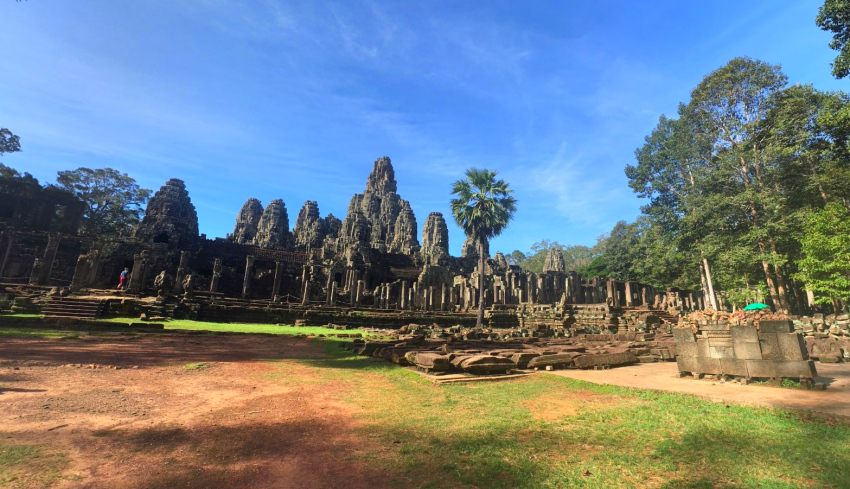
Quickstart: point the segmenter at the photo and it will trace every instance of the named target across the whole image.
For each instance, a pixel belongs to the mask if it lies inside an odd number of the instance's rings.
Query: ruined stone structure
[[[781,378],[812,379],[817,375],[814,364],[809,358],[803,336],[795,332],[793,323],[789,320],[769,321],[761,320],[757,327],[753,322],[738,324],[716,321],[704,321],[695,333],[692,327],[673,328],[679,371],[699,376],[708,374],[749,378]]]
[[[692,310],[704,308],[700,292],[661,291],[633,282],[584,277],[566,270],[561,252],[551,251],[541,275],[509,265],[503,254],[485,249],[485,289],[479,291],[478,246],[467,238],[461,258],[450,256],[448,229],[444,215],[430,212],[423,224],[420,245],[417,221],[409,202],[400,197],[391,160],[385,156],[375,161],[363,192],[353,195],[343,221],[329,214],[322,218],[317,201],[304,202],[291,229],[284,200],[274,199],[264,208],[257,199],[248,199],[237,215],[233,233],[224,238],[209,239],[199,234],[197,214],[183,180],[171,179],[150,199],[145,216],[131,238],[105,241],[78,235],[64,223],[43,215],[34,222],[20,217],[22,205],[6,205],[18,220],[0,220],[0,282],[69,287],[74,290],[90,288],[114,289],[121,269],[130,268],[129,294],[148,295],[156,293],[154,281],[163,269],[174,278],[168,297],[187,297],[203,306],[197,314],[224,319],[227,307],[263,300],[267,308],[285,306],[287,311],[267,312],[263,320],[287,320],[298,309],[302,317],[322,318],[326,322],[352,322],[350,312],[360,308],[396,314],[428,315],[435,322],[458,324],[474,313],[480,296],[484,296],[490,322],[512,327],[533,323],[567,327],[580,319],[593,327],[613,331],[624,326],[612,311],[643,306],[666,310]],[[70,225],[78,226],[81,209],[70,203],[61,209],[58,204],[51,211],[67,213]],[[190,275],[193,291],[187,294],[183,284]],[[604,307],[607,312],[597,312],[588,306]],[[326,313],[315,314],[315,307],[325,308]]]
[[[255,198],[249,198],[243,206],[238,215],[233,233],[228,236],[228,240],[240,244],[251,244],[256,235],[259,222],[264,210],[259,200]]]
[[[155,243],[167,243],[170,249],[191,249],[198,238],[199,231],[197,214],[186,189],[184,182],[178,179],[171,179],[157,191],[148,203],[145,216],[135,231],[135,237],[144,242]]]

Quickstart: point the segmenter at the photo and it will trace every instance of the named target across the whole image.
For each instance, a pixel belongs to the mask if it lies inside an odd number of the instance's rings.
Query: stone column
[[[440,310],[442,311],[446,311],[447,309],[447,287],[445,283],[444,282],[441,286],[440,303]]]
[[[335,305],[337,286],[337,285],[335,281],[331,281],[331,284],[328,293],[328,299],[327,304],[332,306]]]
[[[2,253],[2,259],[0,259],[0,277],[2,277],[10,254],[13,247],[15,243],[15,234],[11,231],[7,231],[3,233],[3,243],[6,245],[0,250]]]
[[[403,280],[401,283],[401,290],[399,300],[399,308],[406,311],[408,302],[408,293],[407,282]]]
[[[358,280],[357,283],[355,297],[355,305],[360,306],[362,302],[363,292],[365,287],[365,283],[364,280]]]
[[[271,299],[274,300],[279,296],[280,288],[282,282],[285,266],[284,262],[280,261],[275,261],[275,272],[273,286],[272,295]]]
[[[246,257],[246,266],[243,280],[243,284],[242,299],[249,299],[250,295],[251,283],[252,274],[255,260],[255,256],[250,255]]]
[[[43,267],[43,262],[41,258],[35,257],[32,268],[30,277],[28,281],[28,285],[39,285],[39,278],[41,275],[41,271]]]
[[[329,268],[327,272],[328,276],[326,284],[326,304],[331,306],[332,302],[331,295],[333,291],[333,283],[335,285],[333,268]]]
[[[412,303],[413,309],[418,310],[421,306],[419,294],[419,284],[418,282],[414,282],[412,286],[413,296],[413,300],[411,301]]]
[[[307,270],[307,265],[303,266],[302,279],[302,305],[307,305],[309,298],[309,276]]]
[[[173,291],[176,295],[183,292],[183,280],[188,272],[190,256],[190,251],[180,251],[180,259],[177,271],[175,275],[175,281]]]
[[[210,292],[217,292],[221,275],[222,265],[222,258],[214,258],[213,271],[210,283]]]
[[[145,278],[147,274],[147,256],[143,253],[134,255],[134,263],[130,278],[129,290],[135,294],[143,293],[145,288]],[[94,265],[93,268],[96,269],[98,265]]]
[[[56,255],[62,238],[58,235],[49,235],[47,245],[42,260],[42,265],[40,274],[38,278],[38,285],[47,285],[49,281]]]
[[[633,299],[631,282],[626,280],[625,285],[625,303],[626,307],[633,307]]]

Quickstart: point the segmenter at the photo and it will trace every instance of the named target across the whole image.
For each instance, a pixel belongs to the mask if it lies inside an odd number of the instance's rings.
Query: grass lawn
[[[830,425],[798,413],[708,402],[693,396],[599,385],[543,374],[505,382],[435,385],[411,371],[349,354],[329,344],[330,359],[300,361],[314,369],[319,379],[331,386],[345,385],[345,400],[357,407],[364,436],[379,440],[384,453],[373,454],[370,463],[383,465],[389,472],[402,472],[413,487],[553,487],[640,487],[687,488],[742,487],[788,488],[801,487],[850,487],[850,427]],[[280,362],[277,382],[298,383]]]
[[[238,323],[222,323],[188,320],[171,320],[163,323],[166,330],[185,330],[219,332],[257,333],[291,335],[305,335],[312,336],[335,334],[362,334],[364,337],[371,334],[361,330],[338,330],[322,327],[305,327],[285,326],[270,324]],[[139,323],[138,318],[109,318],[101,321],[125,324]]]
[[[286,385],[320,383],[341,396],[361,421],[358,429],[364,438],[377,442],[378,450],[365,456],[367,463],[402,477],[404,487],[491,487],[495,488],[632,487],[688,488],[740,487],[779,488],[850,488],[850,428],[794,412],[714,403],[689,395],[598,385],[541,373],[518,380],[446,385],[435,385],[414,372],[342,350],[334,338],[322,338],[327,358],[270,360],[271,371],[262,377]],[[174,320],[165,327],[174,329],[320,335],[341,332],[329,329],[247,324],[224,324]],[[0,473],[36,459],[37,453],[22,453],[23,448],[0,446]],[[205,363],[187,364],[184,369],[204,369]]]

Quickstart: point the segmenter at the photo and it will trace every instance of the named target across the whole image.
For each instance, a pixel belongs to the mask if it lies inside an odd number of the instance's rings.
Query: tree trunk
[[[484,244],[483,238],[478,242],[479,248],[479,303],[476,326],[478,328],[483,328],[483,323],[485,303],[485,267]]]
[[[718,311],[718,306],[716,298],[713,287],[713,283],[711,275],[710,270],[709,264],[707,259],[703,257],[703,263],[705,271],[706,278],[711,306],[714,311]]]
[[[774,258],[774,266],[777,282],[777,294],[779,298],[779,312],[786,313],[786,314],[790,312],[787,284],[780,266],[778,264],[778,255],[774,238],[769,236],[768,238],[770,245],[772,254]]]

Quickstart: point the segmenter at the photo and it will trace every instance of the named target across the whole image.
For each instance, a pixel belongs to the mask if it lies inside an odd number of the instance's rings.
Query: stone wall
[[[817,375],[813,362],[809,359],[802,335],[794,332],[792,321],[761,321],[758,329],[754,324],[733,325],[723,322],[706,322],[695,331],[693,327],[673,328],[679,371],[699,376],[707,374],[755,378],[780,378],[811,379]]]

